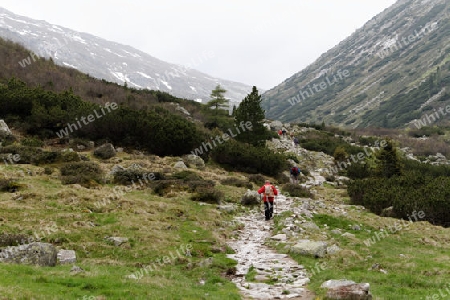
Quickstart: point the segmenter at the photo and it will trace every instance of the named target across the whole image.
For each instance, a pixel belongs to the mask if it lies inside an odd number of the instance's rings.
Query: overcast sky
[[[155,57],[168,62],[191,66],[196,69],[219,78],[237,81],[263,89],[270,89],[310,64],[322,54],[361,27],[374,16],[396,2],[395,0],[224,0],[135,0],[76,0],[72,1],[50,0],[0,0],[0,6],[20,15],[42,20],[78,31],[86,32],[113,41],[132,46]]]

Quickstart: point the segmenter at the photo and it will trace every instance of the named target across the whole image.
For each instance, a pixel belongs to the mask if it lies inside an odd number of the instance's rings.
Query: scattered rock
[[[3,137],[11,136],[12,134],[12,133],[8,126],[4,120],[0,119],[0,138],[5,138]]]
[[[390,206],[390,207],[383,209],[380,215],[382,217],[395,217],[395,215],[394,211],[393,206]]]
[[[76,261],[76,254],[74,250],[59,250],[57,254],[57,260],[59,263],[60,264],[68,264],[75,263]]]
[[[321,288],[326,288],[326,289],[342,287],[342,286],[346,286],[354,284],[357,284],[354,281],[345,279],[340,279],[338,280],[329,280],[322,283]]]
[[[352,239],[356,238],[355,237],[355,235],[351,233],[347,232],[344,233],[340,236],[346,237]]]
[[[256,191],[248,190],[247,191],[242,197],[241,200],[241,204],[246,205],[255,205],[260,203],[260,196]]]
[[[106,240],[111,243],[112,243],[116,246],[119,246],[127,242],[128,242],[128,238],[118,237],[107,237]]]
[[[361,227],[358,225],[354,225],[350,228],[353,228],[351,229],[357,231],[361,230]]]
[[[269,124],[271,129],[277,131],[282,129],[283,127],[283,126],[282,122],[278,121],[274,121]]]
[[[291,247],[290,252],[307,256],[320,257],[320,258],[325,256],[327,252],[327,243],[322,241],[321,241],[300,240],[298,243]]]
[[[319,231],[320,229],[315,223],[311,222],[306,222],[299,225],[301,226],[301,227],[307,230],[312,231]]]
[[[186,164],[190,167],[194,167],[198,169],[203,169],[205,168],[205,164],[203,159],[202,158],[198,156],[193,154],[186,155],[184,160]]]
[[[361,283],[359,284],[355,284],[345,285],[328,289],[325,299],[334,300],[371,300],[372,296],[369,291],[370,285],[367,283]]]
[[[84,271],[81,267],[77,266],[74,265],[71,269],[70,272],[72,273],[76,273],[74,274],[79,273],[84,272]]]
[[[187,167],[184,162],[180,160],[181,161],[176,162],[174,166],[174,168],[179,169],[187,169]]]
[[[331,255],[335,255],[336,254],[340,251],[341,251],[341,248],[340,247],[336,245],[331,245],[333,246],[327,247],[327,254]]]
[[[276,235],[271,237],[271,239],[284,242],[284,240],[285,242],[287,238],[286,234],[278,234]]]
[[[221,205],[217,206],[217,210],[218,209],[225,212],[230,213],[234,213],[232,212],[236,211],[236,207],[235,206],[231,204],[226,204],[228,205]]]
[[[35,243],[26,244],[17,246],[13,246],[1,249],[0,256],[0,262],[14,263],[23,264],[45,266],[55,266],[57,261],[57,250],[52,244],[46,243],[35,242]]]
[[[93,153],[94,155],[95,156],[104,159],[108,159],[113,157],[116,155],[116,151],[111,143],[106,143],[95,149]]]

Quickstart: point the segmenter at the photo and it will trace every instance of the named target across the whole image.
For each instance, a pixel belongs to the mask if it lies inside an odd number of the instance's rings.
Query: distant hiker
[[[282,129],[282,133],[283,137],[286,137],[287,130],[283,127]]]
[[[294,137],[294,140],[293,140],[295,148],[297,148],[299,143],[299,141],[297,137]]]
[[[278,134],[281,138],[282,134],[282,130],[280,130],[282,129],[278,130]]]
[[[273,213],[274,197],[278,195],[278,192],[276,188],[271,184],[269,180],[266,180],[264,185],[258,190],[258,194],[263,194],[263,198],[265,210],[265,220],[267,221],[271,219],[273,215]]]
[[[300,169],[296,166],[294,166],[290,169],[290,173],[292,178],[292,182],[295,184],[299,183],[298,182],[298,177],[300,173]]]

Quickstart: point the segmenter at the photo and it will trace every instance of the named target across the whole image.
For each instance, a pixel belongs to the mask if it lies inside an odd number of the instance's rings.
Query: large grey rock
[[[59,263],[60,264],[71,264],[76,262],[76,254],[74,250],[59,250],[57,254],[57,260]]]
[[[179,161],[175,163],[174,168],[179,169],[187,169],[187,167],[183,161]]]
[[[272,130],[276,130],[277,131],[282,129],[283,128],[283,124],[279,121],[274,121],[270,123],[270,126]]]
[[[242,196],[241,200],[241,204],[246,205],[252,205],[259,204],[260,202],[260,195],[255,191],[247,190],[247,192]]]
[[[290,248],[290,252],[292,253],[315,257],[323,257],[326,255],[327,251],[327,244],[326,242],[318,241],[302,240]]]
[[[118,165],[114,165],[111,170],[110,173],[111,175],[115,175],[117,172],[126,170],[127,169],[122,166],[117,164]]]
[[[356,284],[354,281],[345,279],[340,279],[338,280],[328,280],[323,283],[322,282],[321,288],[325,288],[327,289],[334,288]]]
[[[57,250],[52,244],[46,243],[35,242],[35,243],[26,244],[17,246],[13,246],[1,249],[0,256],[0,262],[13,263],[33,265],[46,266],[55,266],[57,261]]]
[[[198,169],[203,169],[205,166],[204,160],[200,157],[196,155],[192,154],[186,155],[184,160],[186,164],[190,167],[194,167]]]
[[[94,155],[95,156],[104,159],[108,159],[115,156],[116,155],[116,151],[114,147],[111,143],[106,143],[95,149],[93,153]]]
[[[299,225],[301,226],[301,227],[308,231],[318,231],[320,230],[319,226],[318,226],[313,222],[306,222]]]
[[[353,284],[336,287],[328,289],[325,299],[332,300],[371,300],[372,296],[369,291],[370,287],[369,283],[360,283],[358,284]]]
[[[0,138],[4,138],[4,137],[12,135],[12,133],[7,124],[1,118],[0,123]]]

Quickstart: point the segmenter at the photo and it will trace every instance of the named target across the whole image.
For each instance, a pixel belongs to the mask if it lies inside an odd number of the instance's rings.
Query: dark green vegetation
[[[288,122],[323,122],[333,125],[355,128],[376,127],[405,128],[411,120],[422,118],[450,104],[450,3],[430,3],[410,0],[391,7],[368,22],[349,37],[325,53],[313,63],[278,86],[264,93],[262,106],[266,111],[267,117]],[[424,126],[434,123],[444,125],[449,123],[448,119],[442,114],[439,119],[433,120]],[[394,45],[385,48],[385,41],[390,41]],[[348,72],[349,76],[343,76],[343,72]],[[411,37],[415,41],[407,41]],[[292,97],[297,97],[298,102]]]

